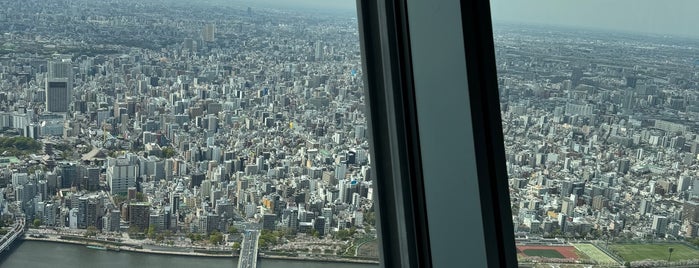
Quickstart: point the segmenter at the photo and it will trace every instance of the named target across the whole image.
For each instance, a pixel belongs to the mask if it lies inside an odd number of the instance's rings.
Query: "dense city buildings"
[[[307,242],[314,241],[326,255],[346,255],[353,239],[375,240],[373,196],[356,13],[311,16],[304,13],[210,4],[120,2],[119,6],[91,1],[52,2],[30,1],[0,13],[3,30],[0,63],[0,122],[4,136],[28,137],[40,147],[21,151],[2,171],[4,199],[0,200],[3,215],[22,215],[30,222],[51,229],[119,237],[145,235],[151,243],[170,243],[174,246],[204,246],[227,249],[243,240],[243,230],[263,230],[258,245],[265,250],[307,250]],[[225,240],[208,239],[224,233]]]
[[[369,138],[356,13],[322,14],[254,8],[235,4],[176,1],[26,1],[11,2],[0,13],[0,171],[0,214],[3,219],[25,219],[39,235],[72,236],[127,244],[140,249],[183,248],[239,254],[242,261],[257,253],[257,248],[269,253],[377,259],[375,192],[369,150]],[[593,244],[616,264],[624,263],[605,246],[610,243],[699,243],[699,74],[695,39],[497,23],[494,36],[506,161],[515,235],[519,244],[561,245],[573,241]]]
[[[534,27],[522,32],[521,26],[499,25],[495,38],[508,170],[516,235],[522,239],[536,237],[555,237],[577,239],[610,239],[627,241],[680,240],[696,238],[699,225],[693,209],[699,199],[697,158],[698,130],[696,63],[686,58],[694,43],[690,39],[627,35],[619,34],[610,39],[607,32],[586,31],[582,34]]]

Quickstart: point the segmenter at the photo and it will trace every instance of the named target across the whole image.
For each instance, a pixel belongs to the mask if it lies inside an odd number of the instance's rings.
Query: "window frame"
[[[357,0],[357,7],[365,85],[374,183],[376,188],[377,215],[382,267],[404,267],[463,266],[464,262],[485,264],[489,267],[517,267],[506,169],[489,2],[485,0],[460,0],[430,1],[428,8],[421,7],[417,0]],[[450,52],[464,56],[455,60],[465,65],[463,76],[455,75],[443,78],[466,86],[444,89],[467,100],[465,113],[441,114],[444,118],[464,122],[473,141],[452,139],[444,141],[466,150],[467,156],[450,160],[472,160],[467,168],[475,169],[477,180],[456,176],[453,180],[478,185],[467,189],[448,189],[448,185],[439,189],[445,194],[463,194],[477,196],[481,206],[471,206],[465,203],[449,204],[448,209],[456,213],[460,211],[476,211],[481,217],[470,217],[466,222],[453,224],[458,229],[460,224],[477,228],[463,228],[447,241],[440,230],[430,230],[430,222],[437,226],[447,220],[444,211],[434,212],[436,205],[429,200],[438,200],[434,190],[426,191],[437,178],[434,168],[422,165],[437,157],[432,149],[428,154],[420,147],[432,133],[449,129],[426,129],[425,125],[432,126],[435,118],[418,105],[426,96],[423,88],[415,86],[429,82],[444,83],[445,81],[421,81],[415,79],[433,79],[415,71],[415,67],[423,71],[425,66],[414,66],[413,62],[420,53],[429,53],[424,46],[413,47],[430,30],[457,33],[463,41],[463,47]],[[474,247],[483,247],[485,254],[458,254],[459,245],[452,244],[454,240],[470,243],[473,237],[481,238]],[[456,6],[460,8],[437,14],[461,21],[460,25],[432,23],[425,19],[435,15],[433,11]],[[438,45],[444,34],[431,41]],[[414,18],[413,25],[417,29],[411,29],[410,18]],[[458,171],[449,168],[440,172]],[[438,69],[445,66],[426,66]]]

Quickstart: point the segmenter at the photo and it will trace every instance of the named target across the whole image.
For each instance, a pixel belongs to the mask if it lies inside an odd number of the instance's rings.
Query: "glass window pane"
[[[491,0],[498,77],[514,225],[520,264],[547,263],[581,263],[599,265],[663,265],[667,262],[691,266],[699,264],[698,232],[699,222],[699,180],[697,176],[697,130],[698,108],[696,51],[699,46],[698,33],[694,26],[697,19],[689,13],[699,7],[694,1],[525,1]]]

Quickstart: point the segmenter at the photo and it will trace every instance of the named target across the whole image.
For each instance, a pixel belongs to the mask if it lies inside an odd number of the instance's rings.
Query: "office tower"
[[[325,217],[321,216],[314,220],[314,228],[320,236],[324,236],[326,233],[326,231],[325,226],[327,225]]]
[[[636,84],[637,84],[638,77],[634,75],[630,75],[626,77],[625,78],[626,82],[626,86],[630,88],[636,88]]]
[[[135,227],[139,229],[137,230],[143,231],[147,230],[149,225],[150,207],[150,203],[144,203],[141,202],[137,203],[133,203],[129,205],[129,217],[130,227]]]
[[[324,232],[322,233],[329,233],[330,231],[331,226],[333,218],[332,208],[323,208],[322,212],[322,216],[325,220]]]
[[[689,189],[690,183],[692,178],[688,176],[685,175],[681,175],[678,180],[678,183],[677,192],[681,193]]]
[[[630,168],[630,160],[628,159],[622,159],[618,162],[617,171],[618,173],[627,174]]]
[[[572,86],[573,88],[577,87],[580,83],[583,76],[583,72],[581,68],[577,67],[578,68],[574,68],[571,73],[571,78]]]
[[[566,214],[567,215],[574,215],[575,204],[574,201],[569,198],[564,198],[562,202],[562,205],[561,212]]]
[[[653,203],[651,199],[642,199],[640,203],[639,212],[643,215],[647,214],[652,212],[652,205]]]
[[[48,203],[45,208],[44,211],[44,225],[49,226],[55,226],[56,224],[56,208],[54,204],[50,203]]]
[[[699,222],[699,202],[695,201],[688,201],[684,203],[683,208],[682,215],[683,213],[683,219],[692,222]]]
[[[275,214],[267,214],[263,215],[263,229],[266,230],[275,230],[275,226],[276,216]]]
[[[629,115],[633,113],[633,111],[635,104],[634,102],[635,92],[633,88],[629,87],[624,92],[623,106],[625,115]]]
[[[83,196],[78,199],[78,203],[77,226],[78,228],[83,229],[87,228],[87,222],[88,206],[89,198],[85,196]]]
[[[119,230],[120,224],[120,211],[118,210],[111,210],[101,219],[103,219],[102,230],[106,232],[115,232]]]
[[[321,61],[323,57],[322,45],[320,42],[316,42],[315,44],[314,51],[314,59],[317,61]]]
[[[663,236],[666,232],[668,223],[668,218],[664,216],[656,215],[654,215],[652,224],[652,228],[653,232],[657,235]]]
[[[78,168],[76,165],[72,164],[67,164],[62,166],[61,167],[61,182],[60,187],[63,188],[69,188],[73,186],[73,184],[77,182],[78,174]]]
[[[98,167],[89,167],[86,169],[87,173],[87,186],[84,187],[88,189],[88,190],[92,191],[96,191],[99,187],[100,168]]]
[[[215,40],[215,26],[212,24],[207,24],[202,31],[202,40],[205,42],[214,42]]]
[[[72,100],[72,84],[71,80],[72,76],[71,63],[65,61],[57,62],[59,61],[49,62],[46,83],[46,87],[45,91],[46,97],[46,111],[50,112],[63,113],[68,112],[71,100]]]
[[[294,208],[292,208],[290,214],[289,213],[288,227],[290,232],[292,233],[296,233],[298,229],[299,225],[299,223],[298,216],[299,218],[299,213],[298,209]]]
[[[132,163],[126,158],[118,158],[116,159],[109,159],[108,164],[106,175],[107,183],[109,186],[111,194],[119,194],[126,195],[128,187],[136,187],[136,177],[138,173],[138,165]]]
[[[178,194],[174,194],[170,196],[170,204],[171,214],[176,215],[177,215],[179,209],[180,203],[180,195]]]
[[[184,49],[190,50],[194,50],[194,43],[193,39],[189,38],[185,38],[184,41],[183,45]]]
[[[92,197],[88,199],[87,207],[85,217],[85,223],[87,227],[93,226],[94,227],[101,227],[101,222],[99,221],[104,213],[103,213],[102,209],[103,207],[99,199]]]

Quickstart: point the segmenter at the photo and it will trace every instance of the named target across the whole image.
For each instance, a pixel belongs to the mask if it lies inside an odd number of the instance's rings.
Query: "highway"
[[[25,223],[25,219],[21,217],[17,218],[16,217],[15,223],[11,229],[11,230],[0,239],[0,252],[3,252],[8,249],[15,240],[20,237],[24,233]]]
[[[241,249],[238,264],[238,268],[256,268],[258,252],[258,243],[260,235],[260,230],[245,230],[243,240],[241,245]]]

